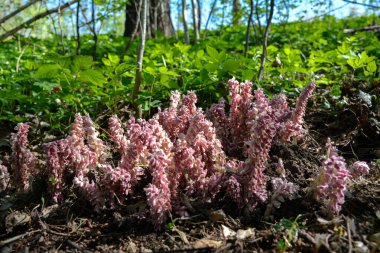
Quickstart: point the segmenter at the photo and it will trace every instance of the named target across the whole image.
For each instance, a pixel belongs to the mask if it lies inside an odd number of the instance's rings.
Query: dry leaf
[[[245,240],[245,239],[254,237],[255,234],[254,229],[255,228],[249,228],[244,230],[240,229],[237,232],[237,239],[240,240]]]
[[[193,246],[195,249],[206,248],[215,248],[215,249],[220,247],[224,244],[223,243],[222,241],[218,241],[207,239],[203,238],[205,239],[201,239],[195,242]]]

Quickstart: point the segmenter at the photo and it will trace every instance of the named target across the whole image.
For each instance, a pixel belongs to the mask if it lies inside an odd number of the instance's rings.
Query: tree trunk
[[[175,30],[171,19],[170,4],[170,0],[151,0],[153,5],[154,2],[155,7],[157,4],[157,30],[161,32],[167,37],[171,37],[175,34]],[[150,15],[152,14],[151,11],[153,10],[150,10]]]
[[[125,46],[120,56],[120,63],[124,62],[124,58],[126,54],[134,39],[135,38],[138,31],[139,26],[139,22],[136,22],[132,35],[130,36],[128,41]],[[138,7],[139,5],[138,13],[137,11],[138,17],[137,15],[137,20],[140,20],[141,8],[142,4],[142,0],[139,0]]]
[[[192,7],[193,21],[194,37],[194,44],[197,44],[199,39],[198,21],[198,9],[197,5],[196,0],[192,0]]]
[[[213,14],[216,4],[217,0],[214,0],[214,1],[212,5],[211,9],[206,22],[203,34],[203,39],[205,39],[208,27],[209,22]]]
[[[183,22],[184,34],[185,44],[190,44],[189,34],[188,27],[187,17],[186,4],[186,0],[182,0],[182,10]]]
[[[202,10],[201,1],[199,0],[197,0],[198,12],[198,29],[200,34],[201,30],[201,18],[202,14],[201,16]]]
[[[234,25],[239,25],[240,23],[240,13],[241,7],[240,0],[233,0],[233,6],[232,23]]]
[[[158,31],[163,33],[166,37],[170,37],[175,34],[175,30],[171,19],[170,8],[170,0],[151,0],[147,2],[147,12],[149,13],[147,17],[149,17],[146,21],[147,29],[146,34],[147,38],[153,35]],[[126,14],[124,36],[126,37],[130,37],[133,35],[136,24],[138,17],[137,10],[139,9],[138,4],[136,0],[132,0],[129,4],[126,5]]]
[[[80,11],[80,0],[79,0],[77,4],[76,17],[76,36],[77,34],[76,41],[77,42],[76,53],[78,55],[80,55],[81,51],[81,47],[80,34],[79,15]]]
[[[274,8],[274,0],[271,0],[270,3],[270,12],[267,21],[267,23],[263,40],[263,51],[261,57],[261,63],[258,76],[258,79],[261,80],[263,75],[264,69],[267,53],[268,39],[271,22],[273,16]]]
[[[145,46],[146,33],[147,23],[147,4],[148,6],[147,0],[143,0],[142,2],[141,13],[140,18],[141,22],[140,33],[141,31],[140,37],[140,41],[138,55],[136,74],[135,82],[134,87],[132,93],[132,98],[136,117],[140,118],[141,116],[141,109],[140,111],[136,102],[142,81],[143,59],[144,52]]]
[[[95,0],[92,0],[91,4],[92,16],[92,27],[94,43],[92,53],[94,61],[97,57],[97,50],[98,38],[96,30],[95,7]]]
[[[125,14],[126,15],[125,19],[124,28],[124,32],[123,36],[126,37],[131,37],[133,34],[134,28],[137,24],[138,26],[138,16],[137,11],[138,7],[136,1],[134,0],[128,2],[126,5]]]
[[[260,34],[261,37],[263,34],[261,23],[260,19],[259,6],[259,2],[260,1],[256,0],[255,11],[257,21],[258,27]]]
[[[246,35],[245,47],[244,54],[246,58],[248,55],[249,44],[250,36],[250,32],[251,22],[253,14],[253,0],[250,0],[250,11],[248,21]]]

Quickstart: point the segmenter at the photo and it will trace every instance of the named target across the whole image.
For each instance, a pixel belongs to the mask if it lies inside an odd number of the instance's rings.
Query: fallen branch
[[[373,25],[375,26],[371,26],[355,29],[344,29],[343,32],[346,33],[351,33],[351,34],[363,31],[373,31],[380,30],[380,25]]]
[[[25,237],[26,236],[30,235],[36,232],[40,232],[40,230],[36,230],[28,232],[27,232],[23,234],[15,236],[5,240],[1,241],[0,242],[0,248],[8,244],[12,243]]]
[[[66,8],[79,1],[80,0],[73,0],[71,1],[66,3],[53,9],[48,10],[45,12],[41,13],[26,21],[25,22],[2,35],[0,37],[0,41],[4,41],[3,40],[19,31],[25,27],[26,27],[35,22],[53,13],[59,12],[60,11]]]

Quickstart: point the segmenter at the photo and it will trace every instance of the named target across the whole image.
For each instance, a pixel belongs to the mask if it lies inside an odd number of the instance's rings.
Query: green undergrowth
[[[343,28],[358,28],[366,26],[380,18],[373,17],[361,17],[338,20],[333,17],[326,17],[312,22],[299,22],[272,25],[269,40],[268,54],[263,81],[258,81],[257,76],[260,65],[261,46],[262,36],[252,33],[249,46],[248,57],[244,57],[244,49],[246,28],[242,26],[230,26],[208,32],[208,37],[196,45],[186,45],[181,42],[181,33],[179,39],[159,37],[147,41],[144,59],[143,86],[137,101],[145,117],[149,117],[157,108],[166,104],[172,90],[186,91],[195,90],[199,96],[199,105],[205,107],[228,95],[226,84],[229,79],[234,76],[239,80],[253,80],[256,86],[264,88],[269,96],[273,93],[285,92],[288,96],[295,96],[300,88],[312,80],[318,85],[328,89],[333,96],[340,97],[342,83],[362,83],[368,87],[379,82],[380,47],[379,32],[360,32],[353,35],[343,33]],[[121,64],[119,56],[125,43],[125,38],[104,34],[99,36],[98,57],[94,61],[91,55],[92,43],[90,35],[82,36],[81,56],[75,55],[75,38],[67,39],[64,45],[60,44],[60,38],[54,38],[41,40],[34,38],[23,38],[0,43],[0,120],[14,123],[26,120],[26,115],[31,114],[37,116],[58,131],[63,132],[76,112],[87,113],[94,115],[128,112],[132,101],[130,97],[134,83],[137,54],[138,40],[134,41]]]

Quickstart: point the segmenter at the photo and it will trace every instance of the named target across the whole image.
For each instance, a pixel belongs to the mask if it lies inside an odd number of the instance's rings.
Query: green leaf
[[[207,45],[206,48],[206,50],[209,56],[214,59],[217,60],[219,56],[219,55],[216,49]]]
[[[108,57],[110,61],[112,64],[113,65],[115,66],[119,64],[120,58],[118,55],[110,54],[109,53]]]
[[[128,71],[129,69],[130,71],[130,66],[128,64],[124,63],[123,63],[119,65],[118,65],[115,70],[115,71],[117,75],[121,75]]]
[[[198,58],[202,58],[204,55],[204,50],[200,50],[198,51],[197,51],[196,55]]]
[[[247,80],[251,81],[252,80],[254,75],[254,71],[249,69],[245,70],[244,70],[242,74],[242,80],[245,80],[243,81]]]
[[[368,64],[366,68],[368,69],[366,70],[372,73],[376,72],[377,68],[377,66],[375,62],[376,61],[373,61],[369,63]]]
[[[57,76],[58,75],[59,67],[57,64],[44,64],[46,65],[41,65],[35,74],[35,77],[38,78],[52,78]]]
[[[83,82],[90,82],[95,85],[97,86],[101,86],[106,82],[106,78],[103,76],[102,72],[98,70],[89,69],[79,73],[78,81],[79,80]]]
[[[239,62],[235,60],[231,59],[227,60],[223,63],[223,70],[231,72],[237,70],[239,67]]]
[[[217,70],[218,66],[218,64],[216,63],[209,63],[205,65],[205,67],[209,72],[213,72]]]
[[[112,65],[110,60],[106,58],[102,58],[102,61],[105,66],[111,66]]]
[[[347,64],[351,66],[352,68],[356,69],[357,68],[355,60],[353,58],[349,58],[347,61]]]
[[[93,64],[93,60],[91,56],[84,56],[78,55],[80,56],[75,56],[73,63],[77,71],[84,69],[89,69]]]

